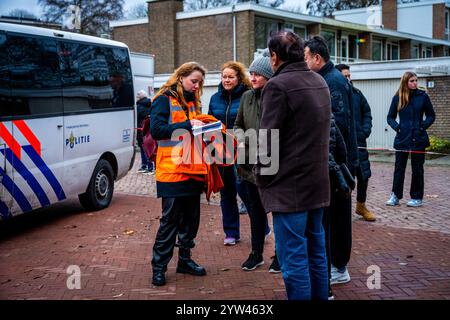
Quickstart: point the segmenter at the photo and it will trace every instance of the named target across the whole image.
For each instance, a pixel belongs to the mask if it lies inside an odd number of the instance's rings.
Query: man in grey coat
[[[323,208],[329,205],[330,197],[330,185],[328,169],[328,153],[330,133],[331,102],[328,87],[322,77],[309,70],[304,60],[303,40],[293,32],[281,31],[271,37],[268,44],[274,76],[267,82],[262,93],[262,108],[258,152],[258,161],[255,167],[256,181],[264,208],[273,214],[273,220],[277,253],[289,300],[328,299],[328,280],[324,233],[322,225]],[[270,170],[279,159],[276,173]]]

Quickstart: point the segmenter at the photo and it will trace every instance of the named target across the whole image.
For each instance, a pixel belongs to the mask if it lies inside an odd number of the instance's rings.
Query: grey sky
[[[41,6],[39,6],[37,0],[0,0],[0,15],[7,15],[11,11],[15,9],[23,9],[33,13],[37,16],[40,16],[42,13]],[[294,6],[300,4],[304,10],[305,9],[307,0],[285,0],[283,7],[288,6]],[[141,3],[145,3],[145,0],[125,0],[125,10],[128,10],[136,4]]]

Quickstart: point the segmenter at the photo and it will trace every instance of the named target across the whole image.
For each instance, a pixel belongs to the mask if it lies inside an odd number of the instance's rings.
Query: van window
[[[0,120],[3,117],[8,117],[12,115],[11,96],[10,88],[9,69],[9,61],[7,45],[7,38],[5,33],[0,32]]]
[[[14,116],[29,116],[58,114],[62,114],[61,82],[57,50],[56,41],[49,39],[29,37],[14,35],[8,35],[6,44],[9,55],[9,62],[8,66],[10,77],[10,81],[12,100],[12,112]]]
[[[131,69],[128,57],[127,49],[105,47],[61,41],[59,53],[62,76],[64,104],[64,113],[83,112],[87,112],[106,108],[125,107],[132,108],[134,103],[134,98],[131,75]]]

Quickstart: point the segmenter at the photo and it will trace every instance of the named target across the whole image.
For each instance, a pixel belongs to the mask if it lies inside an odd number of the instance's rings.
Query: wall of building
[[[180,64],[185,62],[194,60],[200,63],[210,71],[218,71],[223,63],[233,59],[233,17],[231,13],[216,15],[197,18],[177,20],[179,50],[177,56],[177,63]],[[252,61],[254,50],[254,14],[249,11],[244,12],[240,12],[236,14],[236,59],[248,66]]]
[[[432,103],[437,116],[435,122],[428,131],[429,134],[432,134],[445,139],[450,140],[450,76],[446,76],[444,77],[427,77],[426,79],[428,84],[433,83],[434,87],[432,88],[427,88]]]
[[[150,54],[149,50],[150,46],[149,37],[149,24],[147,23],[145,24],[133,25],[114,28],[112,34],[112,39],[118,41],[123,42],[127,44],[131,52],[134,52]]]
[[[369,8],[342,11],[335,14],[335,19],[337,20],[366,25],[367,24],[381,26],[381,6],[375,6],[373,7],[367,7]]]
[[[178,30],[177,26],[176,13],[183,10],[183,2],[175,0],[164,1],[148,2],[149,20],[149,48],[155,56],[155,73],[169,73],[173,72],[177,63],[178,51],[182,48],[176,40]]]
[[[398,8],[397,25],[398,31],[426,37],[433,38],[433,8],[432,4],[427,6],[420,6],[412,7]]]

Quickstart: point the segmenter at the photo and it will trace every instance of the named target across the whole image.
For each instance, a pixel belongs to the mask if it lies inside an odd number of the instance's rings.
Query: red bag
[[[157,143],[153,138],[151,135],[150,128],[150,120],[148,116],[143,120],[142,128],[143,138],[143,142],[142,146],[145,153],[150,161],[154,161],[156,157],[157,149]]]

